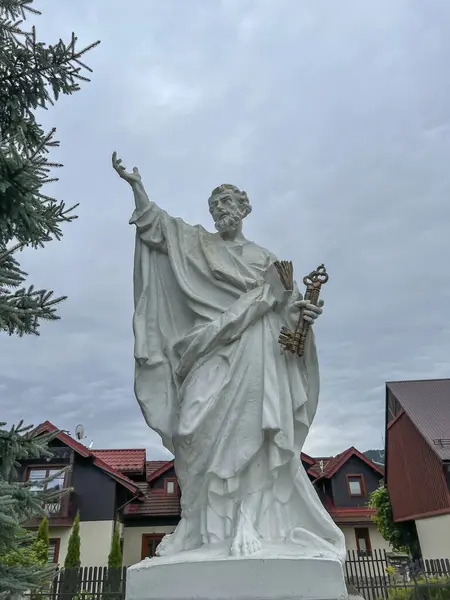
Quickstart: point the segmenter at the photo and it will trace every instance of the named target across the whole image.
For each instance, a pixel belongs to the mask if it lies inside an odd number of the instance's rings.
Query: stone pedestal
[[[335,558],[325,555],[308,557],[301,554],[298,547],[293,544],[277,549],[264,546],[261,551],[246,557],[234,558],[214,547],[214,552],[203,549],[192,552],[185,552],[169,558],[157,558],[147,559],[128,569],[126,600],[347,600],[348,596],[341,563]]]

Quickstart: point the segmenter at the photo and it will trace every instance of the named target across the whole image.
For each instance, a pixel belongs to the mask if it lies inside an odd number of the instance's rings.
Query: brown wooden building
[[[390,494],[394,518],[398,522],[415,520],[422,551],[425,558],[450,558],[450,379],[432,380],[389,382],[386,385],[386,482]]]

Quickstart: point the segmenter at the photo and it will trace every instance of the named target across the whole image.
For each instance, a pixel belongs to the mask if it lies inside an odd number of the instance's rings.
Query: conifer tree
[[[38,435],[32,431],[32,427],[23,427],[22,422],[8,430],[4,428],[5,423],[0,423],[0,599],[7,598],[38,587],[50,579],[54,569],[52,565],[43,566],[42,559],[43,553],[38,551],[35,534],[28,532],[22,525],[26,520],[39,515],[44,516],[43,504],[61,497],[61,491],[44,491],[44,487],[53,477],[33,482],[33,486],[40,487],[38,491],[30,491],[30,482],[20,481],[17,470],[22,460],[38,458],[51,458],[52,455],[48,448],[48,444],[57,433]]]
[[[123,596],[121,588],[122,588],[121,568],[122,566],[122,554],[120,544],[120,527],[118,522],[116,522],[114,528],[113,535],[111,541],[111,547],[108,559],[108,570],[105,575],[103,589],[109,600],[120,600]]]
[[[77,513],[76,517],[75,517],[68,543],[68,548],[64,563],[64,568],[78,568],[81,566],[80,555],[80,544],[81,544],[79,528],[80,518],[79,513]]]
[[[108,558],[108,567],[113,568],[122,568],[122,555],[120,543],[120,532],[119,523],[116,521],[111,542],[111,547],[110,552]]]
[[[24,285],[27,274],[21,270],[16,253],[25,247],[37,248],[54,239],[59,240],[62,236],[61,224],[74,219],[73,207],[67,208],[64,203],[45,194],[42,186],[52,181],[51,171],[61,165],[48,161],[48,152],[59,143],[54,138],[55,129],[45,132],[36,120],[35,113],[38,108],[45,108],[57,101],[61,94],[67,95],[79,90],[79,81],[89,81],[83,73],[90,70],[81,60],[84,54],[99,43],[98,41],[79,51],[76,47],[77,38],[74,33],[68,44],[61,41],[48,45],[38,40],[35,27],[25,31],[23,25],[27,16],[41,14],[32,6],[35,0],[0,0],[0,331],[10,334],[37,334],[41,319],[57,320],[56,306],[64,297],[53,298],[53,291],[37,290],[31,285]]]
[[[44,565],[48,562],[49,542],[49,525],[47,516],[44,516],[40,524],[36,537],[34,544],[35,551],[38,559],[40,563]]]

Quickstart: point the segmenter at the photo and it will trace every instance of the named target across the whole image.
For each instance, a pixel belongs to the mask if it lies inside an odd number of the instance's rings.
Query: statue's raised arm
[[[136,208],[138,211],[142,211],[146,209],[150,203],[150,202],[142,182],[141,176],[137,167],[133,167],[132,172],[128,172],[122,163],[122,159],[118,158],[117,153],[114,151],[112,155],[112,166],[119,176],[131,186],[134,194]]]
[[[182,221],[179,219],[175,219],[155,203],[149,199],[143,184],[141,176],[137,167],[133,167],[132,171],[127,171],[126,167],[122,164],[122,159],[118,158],[117,153],[113,151],[112,158],[112,166],[119,176],[131,186],[134,195],[135,205],[135,209],[130,221],[130,223],[136,226],[138,237],[144,244],[152,249],[167,254],[167,227],[175,221]],[[192,228],[191,226],[183,223],[183,231]]]

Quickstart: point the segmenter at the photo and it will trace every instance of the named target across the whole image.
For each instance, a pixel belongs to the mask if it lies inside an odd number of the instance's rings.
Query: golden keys
[[[295,330],[293,332],[288,328],[283,326],[281,330],[278,342],[288,351],[301,357],[304,353],[305,345],[310,327],[310,323],[303,320],[303,315],[301,310]],[[321,286],[327,282],[329,277],[323,264],[321,264],[318,268],[307,275],[303,278],[303,282],[306,286],[306,290],[304,299],[317,306],[319,298]],[[286,276],[286,270],[292,269],[292,264],[287,261],[277,261],[275,265],[282,279],[283,283],[289,281],[289,285],[293,279]]]

